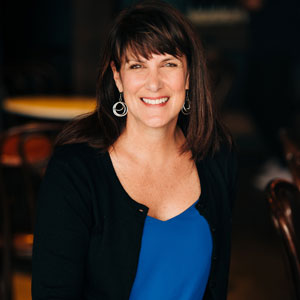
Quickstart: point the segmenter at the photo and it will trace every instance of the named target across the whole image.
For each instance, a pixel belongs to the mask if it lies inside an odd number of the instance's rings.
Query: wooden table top
[[[4,99],[3,104],[3,109],[7,112],[16,114],[24,116],[42,118],[46,119],[61,120],[69,120],[80,115],[92,112],[96,106],[96,99],[91,97],[71,96],[25,96],[21,97],[13,97]]]

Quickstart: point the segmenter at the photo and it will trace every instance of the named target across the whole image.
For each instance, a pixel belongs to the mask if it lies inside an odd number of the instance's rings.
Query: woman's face
[[[148,60],[141,57],[136,57],[131,53],[127,53],[127,59],[123,58],[119,73],[112,62],[111,66],[114,74],[114,79],[119,92],[123,92],[124,98],[128,108],[127,121],[126,126],[133,125],[141,125],[154,128],[158,128],[171,125],[176,125],[177,121],[178,115],[185,101],[185,90],[189,88],[188,79],[188,74],[186,57],[182,56],[178,58],[168,54],[153,54]]]

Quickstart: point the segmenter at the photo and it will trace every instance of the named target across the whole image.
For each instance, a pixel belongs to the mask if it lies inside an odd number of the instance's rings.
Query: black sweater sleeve
[[[87,255],[89,235],[91,224],[91,209],[88,201],[89,197],[89,190],[87,184],[85,184],[83,175],[84,171],[76,162],[66,159],[66,155],[61,157],[58,152],[51,160],[48,166],[40,191],[37,210],[37,217],[35,229],[33,253],[32,288],[32,296],[33,300],[42,299],[81,299],[84,281],[85,260]]]
[[[210,190],[209,207],[212,215],[210,219],[213,220],[212,227],[214,227],[213,231],[214,241],[214,252],[212,258],[211,274],[204,298],[206,300],[223,300],[227,299],[228,278],[229,273],[231,240],[232,214],[232,210],[235,201],[237,170],[237,160],[235,151],[232,151],[225,145],[212,159],[208,159],[205,165],[206,169],[206,174],[209,182]]]

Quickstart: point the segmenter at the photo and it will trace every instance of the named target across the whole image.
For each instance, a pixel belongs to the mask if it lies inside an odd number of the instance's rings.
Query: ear
[[[123,91],[123,86],[120,74],[121,73],[117,71],[115,64],[112,60],[110,64],[113,74],[113,77],[116,85],[120,93],[124,92]]]

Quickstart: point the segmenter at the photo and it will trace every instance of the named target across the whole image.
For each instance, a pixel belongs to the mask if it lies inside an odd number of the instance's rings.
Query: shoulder
[[[67,180],[69,184],[79,183],[85,183],[90,182],[93,178],[97,177],[99,173],[103,172],[103,164],[101,163],[103,159],[104,153],[100,153],[97,149],[91,147],[84,143],[78,144],[69,144],[56,147],[53,152],[52,156],[49,161],[44,178],[44,181],[48,182],[51,181],[59,183]]]
[[[94,157],[95,156],[97,152],[96,150],[85,143],[76,143],[74,144],[68,144],[60,146],[56,146],[54,149],[53,154],[51,159],[67,161],[75,159],[83,158],[87,157],[88,158]]]
[[[236,151],[234,147],[229,147],[228,145],[224,144],[223,144],[217,152],[212,155],[205,158],[204,161],[205,164],[213,168],[217,168],[221,170],[229,172],[228,176],[231,173],[235,173],[237,168],[237,156]]]
[[[69,166],[73,168],[88,166],[95,166],[97,160],[101,159],[104,154],[92,147],[85,143],[79,143],[75,144],[68,144],[60,146],[55,147],[55,148],[48,164],[48,168],[53,166],[60,165]]]
[[[221,149],[214,155],[213,160],[214,160],[218,163],[220,167],[224,168],[228,172],[228,176],[235,175],[235,174],[237,171],[237,155],[235,150],[233,147],[229,148],[229,146],[225,145],[223,145],[219,148]]]
[[[206,157],[202,162],[204,171],[211,183],[213,182],[215,186],[219,186],[223,191],[228,190],[234,190],[236,186],[237,172],[238,171],[237,156],[235,148],[231,148],[226,145],[222,145],[218,151],[213,155]]]
[[[62,205],[67,202],[69,206],[74,206],[82,207],[83,204],[90,208],[92,196],[95,194],[95,189],[99,183],[99,177],[104,177],[106,173],[101,158],[104,154],[98,153],[97,149],[92,148],[86,144],[71,144],[60,146],[55,148],[52,156],[48,164],[40,189],[39,196],[39,202],[49,205],[47,204],[60,202],[56,206]]]

